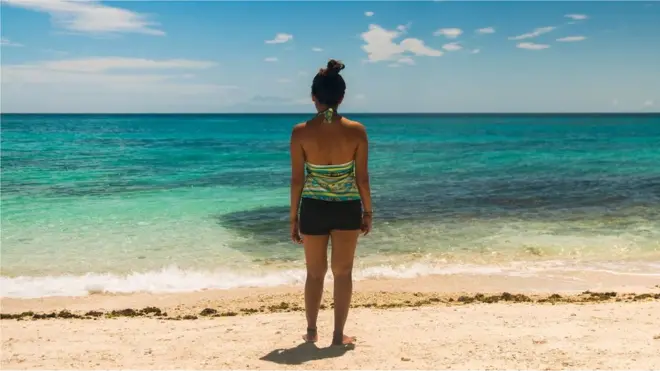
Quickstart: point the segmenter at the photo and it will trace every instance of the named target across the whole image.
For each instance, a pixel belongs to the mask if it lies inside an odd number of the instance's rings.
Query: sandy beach
[[[403,280],[381,280],[357,282],[353,308],[348,321],[346,332],[358,338],[353,348],[328,347],[332,329],[331,291],[326,292],[319,325],[320,340],[316,345],[304,344],[301,339],[305,326],[301,289],[297,287],[231,290],[173,294],[92,295],[78,298],[2,299],[2,369],[100,369],[117,368],[140,369],[403,369],[488,369],[495,368],[538,369],[658,369],[660,365],[660,288],[657,277],[610,277],[600,274],[561,284],[562,280],[493,277],[435,276]]]

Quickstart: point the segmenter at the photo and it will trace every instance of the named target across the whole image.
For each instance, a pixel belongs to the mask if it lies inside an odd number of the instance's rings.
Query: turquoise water
[[[296,283],[305,277],[302,249],[288,241],[288,141],[292,125],[310,117],[303,115],[2,115],[2,245],[0,289],[3,296],[85,295],[90,292],[178,291]],[[660,272],[660,115],[353,115],[367,126],[371,143],[370,165],[375,215],[373,234],[360,240],[356,277],[408,277],[417,275],[462,273],[543,274],[559,269],[599,269],[647,273]]]

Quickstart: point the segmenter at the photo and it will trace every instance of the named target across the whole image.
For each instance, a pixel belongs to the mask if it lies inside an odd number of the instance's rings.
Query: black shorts
[[[362,222],[362,206],[360,200],[342,201],[327,201],[307,198],[303,198],[300,205],[299,228],[301,234],[306,235],[328,235],[333,230],[359,230]]]

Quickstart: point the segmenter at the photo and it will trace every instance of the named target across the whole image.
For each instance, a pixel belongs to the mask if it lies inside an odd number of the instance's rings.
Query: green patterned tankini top
[[[345,201],[360,200],[360,195],[355,180],[355,165],[353,160],[347,163],[336,165],[317,165],[306,163],[306,177],[302,193],[302,197],[329,201]]]

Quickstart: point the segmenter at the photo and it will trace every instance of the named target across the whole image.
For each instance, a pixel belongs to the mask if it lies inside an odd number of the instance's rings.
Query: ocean
[[[2,297],[80,296],[92,293],[169,292],[294,284],[304,281],[303,248],[288,241],[289,174],[288,142],[292,126],[311,115],[2,115],[1,153],[1,258],[0,293]],[[365,123],[370,137],[370,166],[374,211],[374,231],[358,242],[355,279],[451,274],[552,275],[559,271],[605,271],[620,274],[660,274],[660,115],[415,115],[357,114],[347,116]]]

